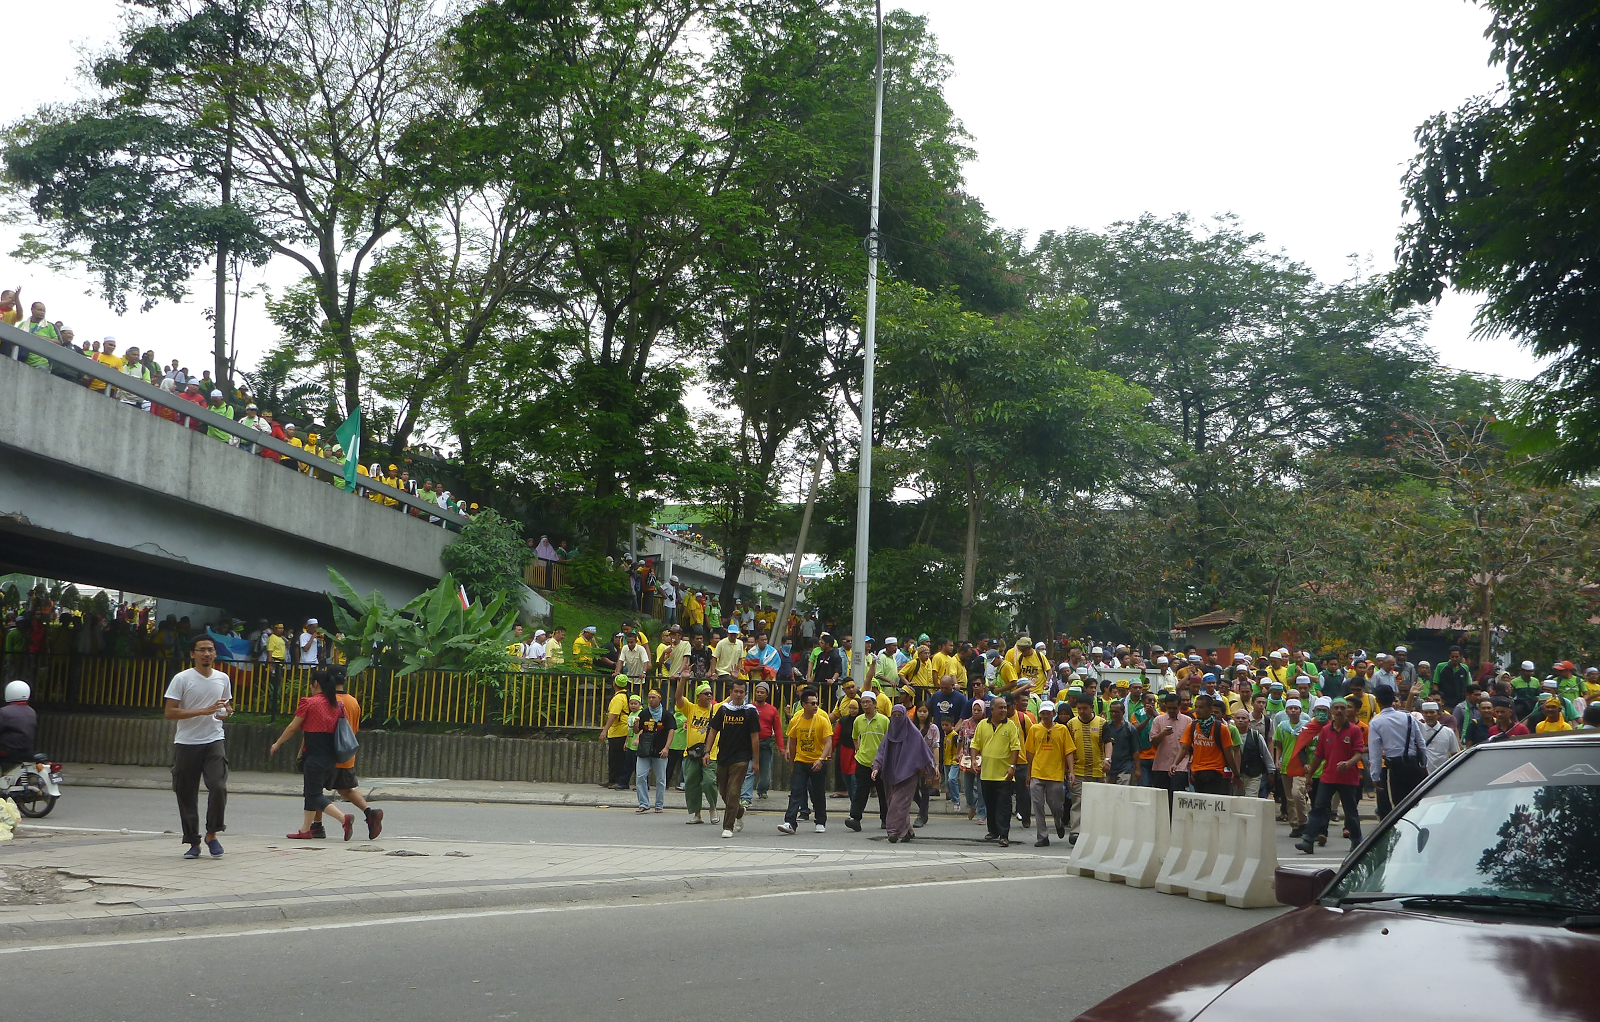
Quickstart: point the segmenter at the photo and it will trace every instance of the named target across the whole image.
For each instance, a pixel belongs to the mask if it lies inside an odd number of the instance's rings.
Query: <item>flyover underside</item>
[[[320,544],[313,538],[268,529],[196,504],[71,468],[0,444],[0,568],[228,609],[250,621],[260,617],[291,619],[327,613],[327,566],[334,566],[362,593],[377,589],[391,602],[404,603],[435,580]],[[309,518],[282,523],[315,536],[318,524]]]

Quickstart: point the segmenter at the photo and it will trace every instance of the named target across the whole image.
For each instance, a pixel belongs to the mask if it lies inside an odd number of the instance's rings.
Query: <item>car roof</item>
[[[1503,742],[1480,742],[1472,748],[1487,751],[1503,748],[1525,747],[1524,743],[1528,741],[1536,741],[1542,745],[1546,743],[1589,745],[1600,745],[1600,729],[1579,730],[1575,729],[1570,731],[1552,732],[1522,736]]]

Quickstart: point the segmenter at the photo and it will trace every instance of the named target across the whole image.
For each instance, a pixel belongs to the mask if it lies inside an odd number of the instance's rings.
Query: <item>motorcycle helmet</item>
[[[5,702],[27,702],[31,696],[31,687],[23,680],[14,680],[5,687]]]

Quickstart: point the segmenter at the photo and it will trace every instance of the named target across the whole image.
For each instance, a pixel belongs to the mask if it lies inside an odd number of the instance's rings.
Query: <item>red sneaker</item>
[[[345,842],[349,842],[352,838],[354,818],[352,813],[346,813],[343,822],[343,838]]]
[[[381,833],[384,814],[383,809],[369,809],[366,814],[369,841],[377,839]]]
[[[312,832],[307,830],[288,834],[287,833],[286,838],[292,840],[311,840],[317,836]]]

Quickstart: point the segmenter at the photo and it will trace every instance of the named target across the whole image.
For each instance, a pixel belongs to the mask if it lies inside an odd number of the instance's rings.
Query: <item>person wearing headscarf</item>
[[[909,812],[919,785],[934,770],[934,760],[924,737],[916,728],[903,705],[896,704],[892,709],[887,733],[880,744],[872,764],[872,778],[884,784],[888,796],[887,823],[888,838],[891,844],[914,837]]]

